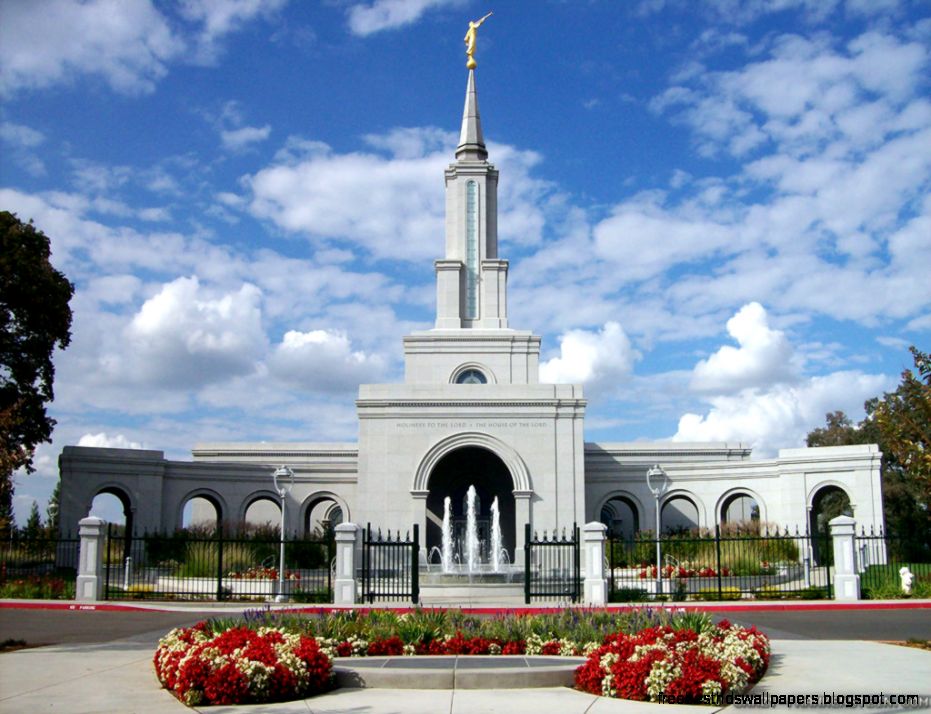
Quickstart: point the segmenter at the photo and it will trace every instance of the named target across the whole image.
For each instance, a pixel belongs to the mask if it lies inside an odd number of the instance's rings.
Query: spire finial
[[[488,155],[484,142],[479,113],[474,71],[470,69],[468,81],[461,129],[459,142],[455,154],[458,160],[475,160],[482,161],[486,160]]]
[[[477,64],[474,58],[474,53],[476,48],[477,34],[477,29],[494,13],[490,12],[478,20],[469,22],[469,28],[464,38],[466,46],[466,53],[468,58],[466,67],[470,70],[474,70]]]

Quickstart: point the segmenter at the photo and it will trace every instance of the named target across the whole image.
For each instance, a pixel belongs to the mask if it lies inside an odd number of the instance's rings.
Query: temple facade
[[[139,532],[180,528],[186,504],[196,503],[196,520],[219,520],[235,527],[257,501],[279,502],[270,474],[286,464],[296,475],[286,506],[286,530],[297,533],[344,520],[404,532],[419,523],[426,551],[439,544],[445,497],[450,497],[454,522],[464,521],[466,489],[476,487],[479,534],[488,530],[491,504],[497,500],[504,546],[512,556],[522,548],[525,522],[537,530],[559,529],[598,520],[619,536],[654,527],[657,503],[644,478],[648,469],[658,463],[668,475],[668,487],[659,501],[663,528],[713,528],[715,524],[754,520],[802,530],[811,527],[823,497],[843,491],[859,524],[881,526],[880,454],[874,445],[784,450],[774,459],[756,461],[741,443],[587,443],[584,438],[585,400],[581,385],[539,383],[540,336],[509,326],[507,307],[508,261],[498,254],[497,219],[498,172],[489,160],[481,126],[474,70],[469,71],[459,145],[445,175],[446,199],[445,252],[436,262],[436,318],[434,328],[404,336],[404,382],[361,385],[356,403],[359,422],[358,443],[216,443],[195,445],[192,461],[166,460],[162,452],[66,446],[60,458],[62,485],[60,517],[63,528],[74,530],[99,493],[113,493],[123,504],[129,529]]]

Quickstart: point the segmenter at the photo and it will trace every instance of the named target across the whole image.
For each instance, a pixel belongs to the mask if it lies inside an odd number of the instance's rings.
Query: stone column
[[[79,534],[80,538],[78,575],[76,585],[76,601],[97,601],[102,599],[103,594],[103,553],[107,522],[97,517],[86,517],[79,522]]]
[[[335,527],[336,555],[336,575],[334,583],[334,605],[354,605],[356,601],[356,568],[357,542],[361,536],[361,528],[355,524],[349,523],[343,523]]]
[[[854,518],[841,515],[829,521],[829,525],[833,543],[834,565],[834,599],[839,600],[860,600],[860,578],[857,572],[857,566],[855,548],[855,530],[856,522]]]
[[[513,493],[515,501],[515,545],[514,562],[523,562],[524,538],[524,527],[526,523],[531,523],[531,502],[533,494],[533,490],[515,490],[511,493]]]
[[[586,604],[594,606],[605,606],[608,599],[608,585],[604,567],[606,533],[607,527],[599,522],[590,522],[583,527],[583,535],[584,593],[584,600]]]

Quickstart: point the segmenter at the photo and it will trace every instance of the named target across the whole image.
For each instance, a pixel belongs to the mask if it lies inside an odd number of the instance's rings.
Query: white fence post
[[[103,552],[107,522],[97,517],[86,517],[79,522],[79,534],[80,538],[79,555],[79,566],[76,587],[76,601],[97,601],[102,599],[103,570]]]
[[[605,606],[608,598],[608,586],[604,566],[606,533],[607,527],[599,522],[592,522],[585,525],[583,529],[583,544],[585,555],[584,588],[584,599],[587,604],[595,606]]]
[[[350,523],[343,523],[336,526],[335,530],[336,552],[336,576],[334,584],[334,605],[356,605],[356,566],[357,542],[360,536],[361,530],[358,525]]]
[[[829,521],[829,525],[833,543],[834,565],[834,599],[839,600],[860,600],[860,578],[858,571],[855,544],[855,536],[856,522],[854,518],[841,515]]]

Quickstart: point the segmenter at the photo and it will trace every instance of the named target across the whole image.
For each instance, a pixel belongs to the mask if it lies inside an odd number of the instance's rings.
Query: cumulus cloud
[[[680,419],[673,441],[741,441],[752,446],[758,456],[770,456],[780,448],[804,446],[806,434],[813,428],[822,424],[826,413],[840,409],[849,414],[859,413],[865,400],[890,388],[891,379],[883,375],[870,375],[855,371],[840,371],[821,377],[812,377],[797,385],[778,385],[769,389],[745,389],[733,395],[710,397],[710,410],[706,414],[686,413]]]
[[[839,409],[855,414],[861,410],[863,402],[889,386],[890,380],[886,375],[871,375],[856,371],[841,371],[819,376],[802,376],[801,362],[784,333],[769,326],[766,311],[758,303],[749,303],[727,322],[727,331],[739,344],[738,349],[726,344],[707,359],[700,361],[692,372],[691,389],[702,392],[710,408],[705,414],[685,413],[679,420],[675,441],[742,441],[751,444],[760,454],[769,455],[779,448],[803,445],[806,433],[822,422],[825,413]]]
[[[98,75],[117,91],[132,94],[152,91],[156,81],[167,72],[166,63],[182,51],[183,43],[174,36],[166,20],[148,0],[125,2],[121,0],[50,0],[46,2],[12,2],[4,4],[3,21],[0,25],[0,92],[6,93],[23,88],[40,88],[84,74]]]
[[[348,9],[348,19],[350,31],[356,35],[365,36],[381,31],[398,28],[416,22],[429,8],[453,4],[458,0],[375,0],[369,4],[356,4]]]
[[[311,391],[330,392],[345,392],[355,390],[360,383],[378,381],[385,369],[385,362],[380,356],[353,349],[346,333],[329,330],[314,330],[308,332],[288,331],[269,359],[269,370],[273,376]]]
[[[560,337],[560,354],[540,364],[540,380],[544,383],[569,383],[584,384],[590,387],[608,389],[616,382],[626,380],[640,355],[632,346],[622,327],[616,322],[607,322],[600,331],[570,330]]]
[[[111,436],[105,432],[87,433],[81,436],[76,446],[106,448],[135,449],[144,449],[141,443],[130,440],[122,434],[118,433]]]
[[[395,129],[383,135],[365,137],[368,145],[384,153],[365,152],[337,153],[324,143],[290,138],[272,165],[245,179],[251,194],[249,208],[253,215],[269,220],[287,231],[303,233],[311,237],[351,242],[378,258],[421,261],[440,256],[443,250],[445,203],[441,178],[454,153],[455,135],[430,127]],[[538,204],[550,186],[529,176],[539,159],[537,154],[497,145],[488,148],[500,170],[509,176],[500,198],[499,234],[502,240],[529,243],[539,240],[544,220]]]
[[[220,381],[253,371],[266,348],[266,338],[262,327],[260,306],[261,292],[253,285],[245,284],[236,292],[214,295],[202,289],[196,276],[177,279],[163,286],[157,294],[147,300],[131,320],[125,332],[128,364],[112,365],[132,378],[166,387],[187,388]]]
[[[707,359],[699,362],[694,369],[691,387],[698,391],[722,394],[736,392],[749,387],[764,387],[772,384],[794,380],[797,370],[791,345],[783,332],[770,328],[766,311],[759,303],[753,302],[741,308],[726,324],[727,331],[739,344],[738,348],[726,344]]]

